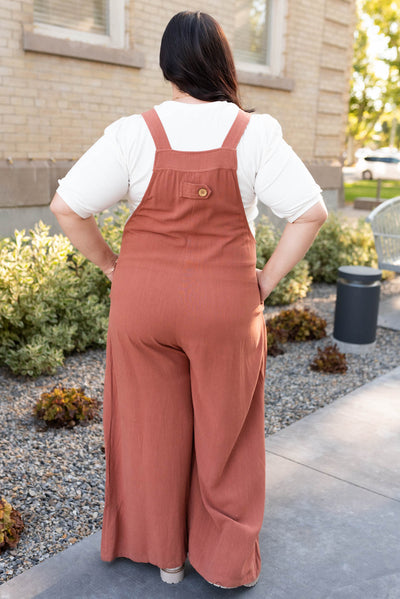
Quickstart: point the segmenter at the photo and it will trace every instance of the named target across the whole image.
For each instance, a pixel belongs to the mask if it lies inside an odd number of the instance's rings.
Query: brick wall
[[[125,30],[128,47],[141,53],[145,63],[142,68],[69,57],[23,49],[33,22],[33,0],[0,0],[0,208],[10,208],[49,204],[57,178],[100,136],[107,125],[121,116],[139,112],[170,97],[169,85],[163,82],[158,63],[160,38],[167,22],[175,12],[191,8],[209,12],[219,20],[231,41],[233,36],[234,19],[231,0],[185,1],[138,0],[126,2]],[[293,82],[293,90],[274,89],[275,85],[241,85],[242,97],[246,105],[254,107],[257,112],[268,112],[280,120],[286,139],[312,170],[315,164],[319,167],[320,184],[324,186],[322,165],[329,169],[335,166],[344,148],[344,136],[347,108],[355,8],[355,0],[287,0],[284,77]],[[25,180],[30,187],[30,194],[20,192]],[[34,180],[41,180],[41,185],[34,186]],[[44,48],[51,48],[51,41]]]

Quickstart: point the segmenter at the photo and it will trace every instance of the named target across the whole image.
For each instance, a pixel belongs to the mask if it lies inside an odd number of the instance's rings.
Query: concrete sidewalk
[[[381,299],[379,307],[378,326],[395,330],[400,330],[400,295],[395,295],[388,298]]]
[[[176,586],[160,582],[159,569],[149,564],[134,563],[125,558],[119,558],[110,563],[100,561],[100,531],[23,573],[0,587],[0,599],[128,599],[235,597],[244,595],[257,599],[400,599],[400,367],[267,438],[266,442],[267,470],[266,508],[261,540],[263,566],[259,582],[255,587],[230,590],[218,589],[208,584],[187,562],[185,580]]]

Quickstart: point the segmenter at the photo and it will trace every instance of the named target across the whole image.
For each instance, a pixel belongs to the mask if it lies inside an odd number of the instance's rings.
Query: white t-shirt
[[[137,113],[115,121],[105,128],[104,135],[93,144],[73,166],[63,179],[59,179],[57,192],[73,211],[83,218],[87,218],[112,206],[126,196],[131,214],[141,202],[151,177],[155,154],[155,145],[144,119]],[[292,223],[317,202],[323,202],[321,189],[301,160],[289,145],[284,141],[278,121],[268,114],[252,114],[248,125],[237,147],[238,168],[237,172],[239,187],[250,229],[255,233],[254,220],[258,214],[257,200],[270,207],[274,214]],[[202,151],[221,147],[239,109],[235,104],[225,101],[196,104],[190,104],[169,100],[155,107],[164,127],[172,149],[183,151]]]

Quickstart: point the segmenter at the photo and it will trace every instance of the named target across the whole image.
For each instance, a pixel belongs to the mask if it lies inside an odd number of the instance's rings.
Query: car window
[[[369,156],[365,157],[365,160],[371,162],[378,162],[385,163],[398,164],[400,161],[400,159],[393,157],[382,157],[372,156]]]

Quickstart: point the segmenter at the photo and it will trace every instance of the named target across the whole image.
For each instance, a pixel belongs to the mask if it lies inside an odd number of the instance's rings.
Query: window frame
[[[33,33],[37,34],[66,40],[86,43],[104,47],[117,48],[125,48],[125,0],[108,0],[109,20],[110,18],[109,26],[110,34],[106,35],[81,31],[33,21]]]
[[[271,0],[271,21],[270,25],[271,37],[269,46],[270,48],[270,64],[264,64],[242,61],[235,59],[236,68],[240,71],[250,73],[258,73],[277,77],[282,75],[284,67],[284,55],[286,28],[287,0]]]

